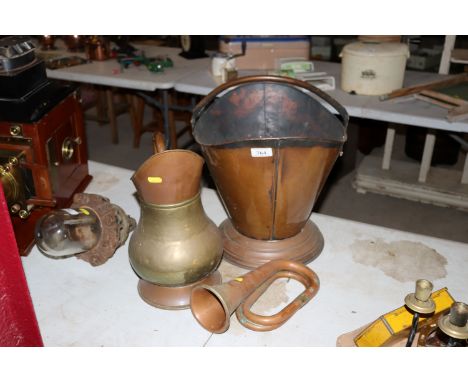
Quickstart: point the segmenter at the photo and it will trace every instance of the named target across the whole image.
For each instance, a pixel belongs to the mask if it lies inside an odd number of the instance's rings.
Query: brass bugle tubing
[[[248,273],[223,284],[215,285],[200,285],[193,289],[191,297],[191,310],[196,320],[207,330],[214,333],[223,333],[229,328],[231,315],[235,312],[240,323],[251,330],[260,331],[272,331],[282,325],[315,296],[319,289],[319,279],[316,273],[306,266],[298,262],[283,260],[273,260]],[[305,290],[290,303],[278,313],[270,316],[265,316],[253,313],[250,308],[275,280],[282,278],[292,278],[304,285]]]
[[[236,316],[239,322],[244,326],[252,330],[259,331],[271,331],[283,325],[292,315],[309,301],[318,292],[318,287],[313,289],[314,294],[304,292],[300,295],[281,311],[271,316],[265,316],[256,314],[251,311],[251,308],[259,298],[274,281],[281,278],[294,279],[306,287],[311,285],[311,279],[307,277],[297,273],[286,271],[281,271],[271,277],[260,287],[255,291],[240,305],[236,311]]]

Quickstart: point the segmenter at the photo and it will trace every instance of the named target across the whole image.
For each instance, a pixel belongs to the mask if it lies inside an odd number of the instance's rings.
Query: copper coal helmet
[[[139,197],[141,214],[138,224],[129,242],[129,256],[132,267],[139,277],[138,292],[145,302],[157,307],[167,309],[180,309],[189,308],[191,289],[200,283],[219,283],[221,278],[217,268],[222,258],[222,240],[218,229],[204,212],[200,196],[200,181],[203,162],[203,158],[193,152],[185,150],[168,150],[154,155],[144,162],[132,177]]]
[[[309,220],[315,202],[324,183],[346,140],[346,129],[349,117],[344,108],[331,97],[310,84],[290,78],[271,76],[246,77],[221,85],[205,97],[195,108],[192,119],[193,134],[196,141],[200,144],[208,166],[229,217],[221,226],[226,260],[240,266],[252,269],[271,260],[284,259],[307,263],[314,259],[323,249],[323,238],[317,226]]]

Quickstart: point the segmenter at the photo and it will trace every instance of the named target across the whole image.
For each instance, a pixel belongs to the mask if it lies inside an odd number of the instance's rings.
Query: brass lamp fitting
[[[405,303],[408,308],[415,312],[422,314],[429,314],[435,312],[435,304],[431,296],[433,288],[433,284],[429,281],[424,279],[420,279],[416,281],[416,286],[415,293],[408,294],[405,299]]]
[[[26,204],[25,187],[23,177],[19,168],[19,159],[24,153],[20,153],[17,157],[9,157],[8,162],[0,166],[0,181],[2,184],[5,195],[10,211],[13,215],[17,214],[22,219],[26,219],[30,214],[30,210]]]
[[[449,314],[441,317],[438,322],[438,325],[442,332],[443,332],[450,337],[461,340],[465,340],[468,339],[468,327],[467,323],[468,317],[468,305],[462,302],[456,302],[452,304]]]

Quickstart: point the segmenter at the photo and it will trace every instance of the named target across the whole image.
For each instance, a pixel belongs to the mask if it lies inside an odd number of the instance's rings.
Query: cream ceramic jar
[[[356,42],[348,44],[344,47],[340,55],[342,58],[341,81],[341,88],[345,91],[351,93],[351,92],[362,95],[381,95],[386,94],[403,86],[404,77],[406,62],[409,57],[409,49],[407,45],[402,43],[379,43]]]

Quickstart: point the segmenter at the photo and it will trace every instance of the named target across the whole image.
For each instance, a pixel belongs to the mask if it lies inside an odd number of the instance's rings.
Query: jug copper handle
[[[330,105],[337,111],[339,118],[344,126],[347,126],[349,119],[349,115],[344,107],[329,95],[316,87],[306,82],[287,77],[267,75],[260,75],[256,76],[247,76],[239,78],[235,80],[224,83],[213,90],[196,105],[192,115],[191,125],[194,126],[199,117],[202,113],[216,98],[219,94],[226,91],[242,85],[259,82],[264,82],[277,83],[304,89],[315,95]]]
[[[162,133],[158,131],[154,133],[153,138],[153,146],[154,152],[155,154],[160,153],[166,151],[166,147],[164,134],[162,134]]]

